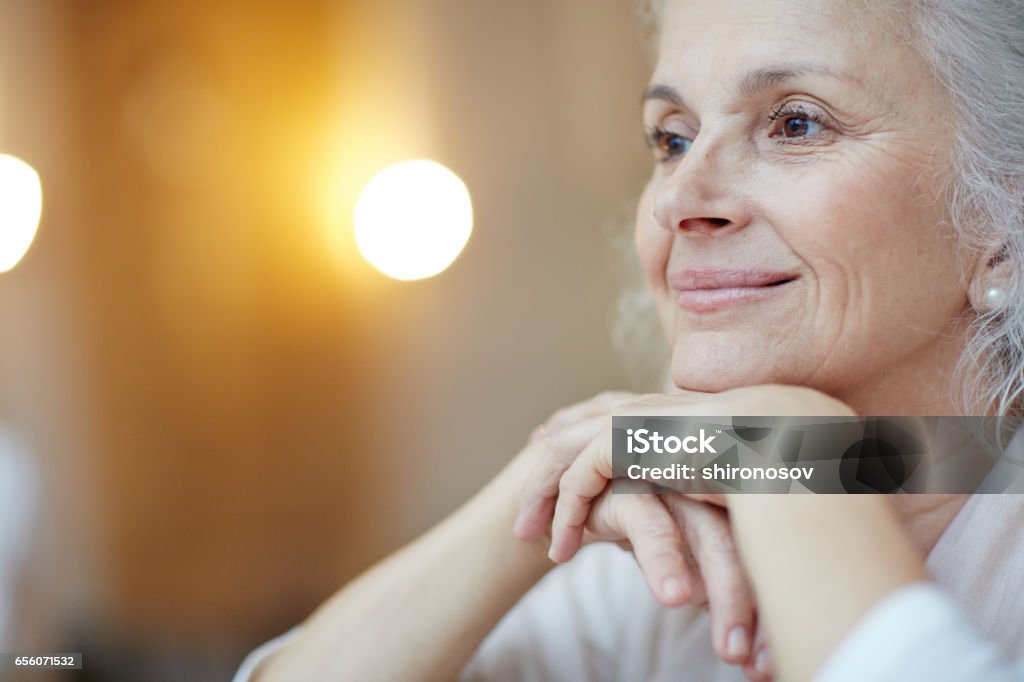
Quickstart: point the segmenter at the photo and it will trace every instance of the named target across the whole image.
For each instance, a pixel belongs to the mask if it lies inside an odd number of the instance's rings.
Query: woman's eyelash
[[[774,122],[783,116],[796,114],[805,116],[809,116],[809,112],[798,105],[790,103],[784,103],[773,108],[768,117],[769,122]]]
[[[653,149],[658,145],[667,133],[668,132],[663,129],[656,127],[645,130],[644,135],[645,142],[647,147]]]

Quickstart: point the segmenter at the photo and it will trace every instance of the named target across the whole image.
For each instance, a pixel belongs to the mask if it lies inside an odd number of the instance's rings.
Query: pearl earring
[[[987,306],[991,309],[997,309],[1001,308],[1006,304],[1008,296],[1005,290],[999,287],[989,287],[984,294],[984,300]]]

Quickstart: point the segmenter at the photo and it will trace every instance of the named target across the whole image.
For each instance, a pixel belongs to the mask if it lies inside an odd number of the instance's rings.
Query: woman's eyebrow
[[[737,90],[740,96],[748,98],[762,91],[776,87],[788,80],[807,75],[814,75],[823,76],[837,80],[860,83],[860,80],[848,73],[826,65],[805,63],[803,64],[792,64],[754,69],[745,74],[739,83]]]
[[[819,75],[842,81],[861,83],[859,79],[846,72],[822,64],[788,64],[778,66],[760,67],[747,72],[739,81],[737,92],[741,98],[749,98],[760,92],[780,85],[788,80],[807,75]],[[685,108],[684,100],[677,90],[669,85],[653,84],[644,93],[642,102],[654,99],[666,101],[680,108]]]
[[[661,84],[653,84],[644,91],[641,103],[657,99],[666,101],[681,108],[686,108],[681,96],[676,89],[670,86]]]

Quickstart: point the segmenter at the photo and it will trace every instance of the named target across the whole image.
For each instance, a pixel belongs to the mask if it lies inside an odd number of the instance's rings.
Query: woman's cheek
[[[665,294],[666,283],[666,268],[672,245],[672,236],[653,222],[653,218],[648,218],[646,222],[642,223],[638,226],[637,239],[637,253],[649,287],[657,298]]]
[[[798,256],[814,268],[815,254],[835,263],[861,267],[864,257],[879,253],[879,245],[887,243],[883,239],[892,229],[893,216],[886,210],[889,203],[887,189],[878,183],[867,182],[858,174],[847,174],[834,167],[799,176],[787,186],[774,187],[761,204],[779,235]],[[795,186],[800,187],[800,193],[794,194],[790,189]]]
[[[653,214],[653,182],[648,184],[641,196],[636,221],[635,241],[637,253],[648,284],[656,294],[664,287],[665,269],[672,243],[672,235],[658,225]]]

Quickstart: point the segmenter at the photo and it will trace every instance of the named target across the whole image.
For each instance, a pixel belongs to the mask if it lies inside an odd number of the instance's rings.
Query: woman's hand
[[[696,570],[697,560],[690,552],[684,538],[684,529],[692,535],[696,528],[719,534],[722,530],[700,520],[684,525],[685,512],[671,513],[656,495],[604,497],[580,540],[584,543],[602,541],[615,542],[633,552],[642,568],[652,594],[666,606],[679,606],[687,603],[706,604],[708,600],[704,584]],[[599,436],[606,419],[616,408],[639,401],[643,396],[624,392],[604,392],[591,399],[560,410],[534,431],[530,438],[530,447],[542,449],[524,488],[524,502],[515,526],[515,533],[522,539],[537,539],[548,531],[555,501],[554,497],[531,494],[538,486],[557,489],[559,478],[584,448]],[[714,542],[705,542],[704,546],[713,546]]]
[[[536,460],[525,484],[520,510],[515,523],[515,534],[522,539],[533,539],[541,536],[549,530],[559,481],[564,473],[584,448],[600,434],[610,416],[616,409],[639,401],[644,396],[624,391],[605,391],[592,398],[558,410],[545,422],[534,429],[529,438],[529,445],[542,448],[544,452]]]
[[[635,555],[653,595],[666,606],[688,604],[710,608],[714,647],[722,659],[734,664],[753,663],[754,604],[750,588],[737,559],[727,520],[721,511],[683,500],[668,507],[655,495],[605,495],[600,501],[581,539],[583,543],[595,541],[612,541],[631,549]],[[516,527],[517,535],[524,539],[539,537],[548,531],[560,478],[584,448],[602,433],[610,414],[624,407],[661,397],[609,392],[560,411],[533,433],[531,444],[544,440],[545,456],[538,459],[524,491],[524,501]],[[766,679],[753,673],[751,679]]]
[[[650,395],[616,409],[615,415],[727,416],[774,416],[779,415],[820,416],[853,416],[854,412],[842,402],[812,389],[777,385],[740,388],[716,394],[688,393],[677,395]],[[535,514],[546,506],[536,499],[557,496],[551,528],[552,538],[550,557],[557,562],[567,561],[574,555],[581,543],[585,523],[593,500],[605,490],[612,477],[611,415],[607,415],[597,437],[593,438],[564,471],[553,491],[549,474],[534,487],[527,512]],[[533,530],[548,519],[521,518],[517,519],[517,531]],[[705,501],[717,498],[701,496]]]
[[[762,623],[757,612],[756,599],[739,556],[730,521],[724,508],[696,501],[690,496],[676,493],[658,495],[684,533],[685,540],[699,558],[700,570],[694,573],[704,586],[702,607],[707,609],[710,603],[712,641],[720,657],[729,662],[741,665],[745,674],[751,682],[770,682],[773,678],[773,666]],[[736,651],[743,644],[747,644],[747,655],[743,659]],[[643,495],[614,495],[615,500],[621,497],[638,497]],[[596,513],[600,504],[596,502],[591,517]],[[736,655],[723,654],[722,646],[726,652],[732,652]]]
[[[680,495],[664,496],[645,494],[611,494],[610,486],[596,498],[585,525],[584,542],[603,541],[616,542],[633,552],[652,594],[666,606],[692,605],[710,610],[712,639],[715,651],[727,663],[753,666],[754,640],[756,621],[754,596],[742,569],[725,513],[722,509],[686,499]]]
[[[726,415],[777,415],[853,414],[847,406],[824,394],[798,387],[765,386],[740,389],[719,394],[688,392],[678,394],[635,396],[626,403],[629,394],[606,394],[566,410],[535,433],[535,438],[549,438],[547,457],[541,458],[528,480],[515,532],[522,538],[540,537],[548,528],[558,498],[550,557],[556,561],[567,561],[581,544],[593,539],[629,542],[653,594],[664,604],[694,603],[711,607],[713,646],[723,660],[742,664],[751,680],[767,680],[767,656],[759,629],[754,636],[754,598],[739,561],[724,512],[676,495],[609,495],[608,483],[611,477],[610,414],[715,416]]]

